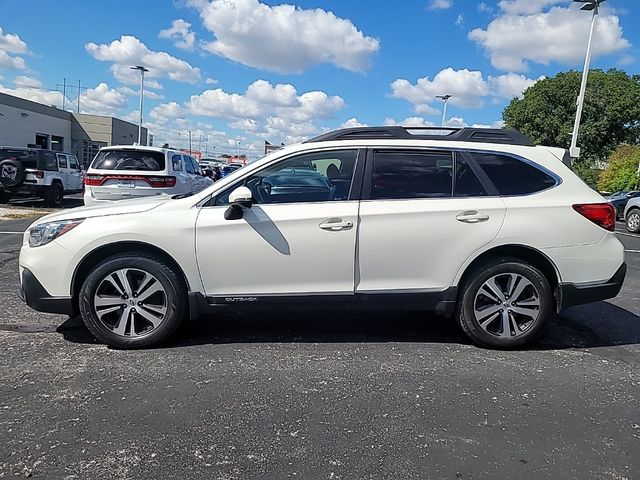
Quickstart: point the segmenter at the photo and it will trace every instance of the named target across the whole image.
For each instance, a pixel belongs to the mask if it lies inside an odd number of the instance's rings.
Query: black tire
[[[553,316],[554,308],[553,294],[547,279],[539,270],[523,261],[515,258],[499,258],[482,265],[469,275],[461,289],[456,314],[456,320],[459,326],[468,338],[478,346],[496,349],[512,349],[520,347],[535,341],[543,332],[545,327]],[[476,296],[485,283],[494,277],[509,274],[514,274],[523,277],[530,282],[538,295],[539,306],[537,318],[531,321],[521,334],[517,334],[510,323],[509,334],[514,336],[502,336],[498,333],[493,334],[482,328],[478,319],[476,319],[475,308]],[[501,312],[495,321],[502,322]],[[504,310],[510,311],[506,304]],[[498,327],[504,326],[498,323]],[[527,317],[517,317],[522,319]]]
[[[0,162],[0,184],[6,187],[17,187],[21,185],[25,179],[26,173],[23,165],[20,161],[12,159],[7,159]]]
[[[626,221],[626,226],[627,230],[631,233],[640,233],[640,209],[636,208],[632,208],[628,213]]]
[[[2,191],[0,191],[0,204],[4,204],[9,202],[10,197],[9,193]]]
[[[45,205],[49,207],[56,208],[61,207],[63,202],[64,196],[64,189],[62,185],[58,182],[54,182],[45,192],[44,197]]]
[[[104,260],[89,275],[82,286],[79,296],[79,305],[82,318],[89,331],[100,341],[113,347],[125,349],[148,347],[159,344],[165,341],[175,333],[188,313],[187,290],[180,273],[175,271],[161,259],[139,252],[131,252],[115,255]],[[122,269],[131,269],[135,271],[141,271],[151,275],[160,283],[166,296],[165,304],[166,312],[159,325],[146,332],[136,332],[132,336],[134,318],[138,328],[141,317],[135,313],[127,318],[124,334],[118,334],[101,320],[96,312],[94,299],[105,278],[111,274]],[[115,315],[120,315],[116,310]]]

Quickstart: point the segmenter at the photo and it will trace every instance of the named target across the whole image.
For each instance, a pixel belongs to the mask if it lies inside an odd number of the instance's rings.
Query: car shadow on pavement
[[[173,348],[197,345],[245,343],[355,343],[400,342],[470,344],[467,338],[460,333],[453,320],[420,312],[395,311],[370,313],[362,312],[324,312],[304,313],[294,312],[264,313],[258,312],[242,314],[222,313],[213,318],[205,318],[185,324],[174,338],[158,348]],[[640,317],[609,302],[599,302],[588,307],[577,307],[555,317],[541,339],[526,349],[535,350],[556,350],[561,349],[607,347],[640,344]],[[61,324],[57,330],[68,341],[76,343],[97,343],[77,316]]]

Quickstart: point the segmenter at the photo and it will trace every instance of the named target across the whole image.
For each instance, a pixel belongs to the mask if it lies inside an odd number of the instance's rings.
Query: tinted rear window
[[[10,159],[18,160],[25,168],[34,169],[38,169],[37,160],[37,153],[29,150],[11,149],[2,148],[0,151],[0,161]]]
[[[525,162],[515,158],[499,154],[485,153],[471,153],[477,163],[484,171],[495,186],[501,195],[509,196],[530,194],[547,189],[556,185],[556,180],[552,177],[541,170]]]
[[[165,158],[162,152],[127,150],[104,150],[99,152],[92,163],[91,168],[107,170],[124,170],[159,171],[164,170],[165,166]]]

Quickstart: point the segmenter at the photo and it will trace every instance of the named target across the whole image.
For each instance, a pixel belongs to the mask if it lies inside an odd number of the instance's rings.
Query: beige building
[[[86,167],[89,164],[99,149],[104,146],[133,144],[138,139],[138,125],[112,117],[73,113],[14,96],[0,93],[0,146],[37,147],[74,153]],[[143,127],[141,142],[144,146],[147,142],[147,129]]]

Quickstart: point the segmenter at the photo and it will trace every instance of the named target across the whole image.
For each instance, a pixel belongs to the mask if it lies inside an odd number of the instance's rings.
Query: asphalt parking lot
[[[619,298],[571,309],[556,318],[541,341],[530,349],[512,352],[487,351],[468,344],[449,321],[416,313],[339,315],[333,313],[226,316],[190,324],[172,344],[153,350],[117,351],[96,343],[78,320],[30,311],[17,298],[17,257],[22,234],[30,220],[0,222],[0,433],[0,478],[19,476],[72,479],[179,478],[254,479],[259,478],[346,479],[478,479],[487,478],[640,479],[640,238],[618,230],[627,251],[628,275]]]

